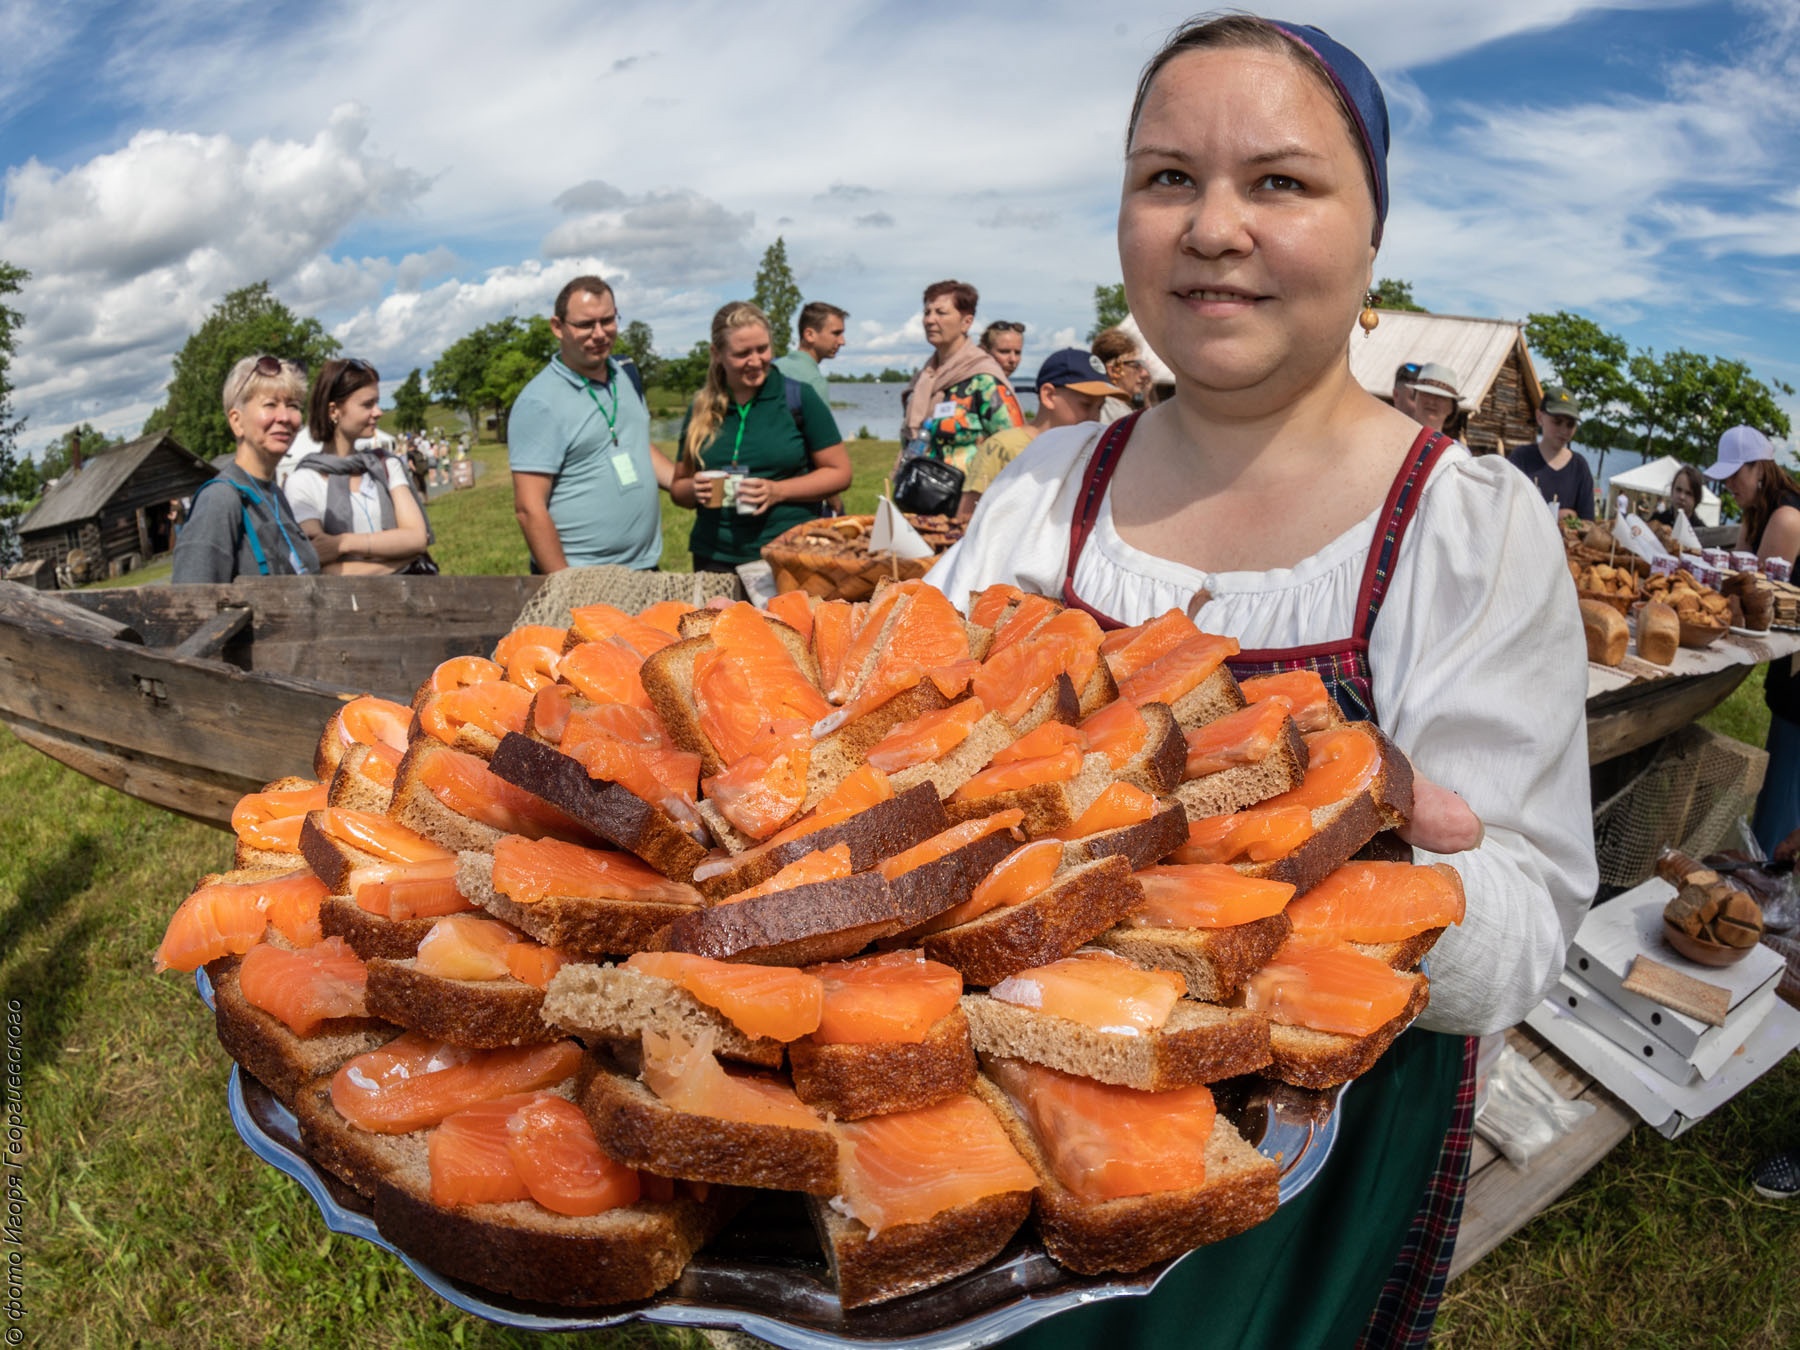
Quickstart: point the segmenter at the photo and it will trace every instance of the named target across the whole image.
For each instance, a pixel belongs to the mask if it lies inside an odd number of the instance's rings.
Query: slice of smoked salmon
[[[1134,1036],[1161,1028],[1186,990],[1185,979],[1173,971],[1145,971],[1108,952],[1081,952],[1074,956],[1017,973],[989,989],[991,997],[1116,1034]]]
[[[1003,583],[997,583],[986,588],[972,598],[968,615],[970,623],[983,628],[994,628],[1010,604],[1023,599],[1024,593],[1017,587]]]
[[[1116,699],[1083,721],[1079,729],[1089,752],[1105,754],[1114,769],[1120,769],[1143,750],[1148,740],[1148,725],[1135,704],[1125,699]]]
[[[896,726],[867,752],[865,762],[887,773],[895,773],[915,765],[940,758],[965,741],[976,723],[985,715],[986,711],[980,700],[971,697]]]
[[[1070,643],[1061,637],[1048,640],[1027,639],[989,656],[972,680],[974,695],[1011,725],[1018,722],[1055,682],[1068,663]]]
[[[942,913],[909,933],[912,938],[921,937],[966,923],[1000,907],[1024,903],[1050,888],[1062,861],[1063,841],[1046,837],[1027,844],[1007,855],[977,886],[968,900]]]
[[[372,696],[365,695],[348,701],[336,714],[342,749],[354,744],[376,745],[382,744],[403,753],[409,742],[413,713],[407,706]]]
[[[232,828],[237,837],[249,846],[276,852],[297,852],[300,830],[306,813],[325,808],[328,788],[323,784],[314,784],[308,787],[270,790],[245,795],[234,806],[231,819]]]
[[[993,1194],[1035,1190],[1036,1174],[1012,1145],[998,1121],[978,1099],[965,1094],[923,1109],[840,1123],[842,1196],[836,1203],[875,1234],[892,1227],[923,1222],[944,1211],[960,1207]]]
[[[454,858],[454,853],[385,816],[338,807],[328,807],[309,816],[315,828],[336,842],[392,862],[415,863]]]
[[[734,763],[771,728],[808,728],[832,711],[822,693],[811,683],[763,615],[745,601],[722,611],[710,632],[712,646],[695,657],[692,686],[701,728],[726,765]]]
[[[309,1037],[328,1019],[368,1016],[364,998],[367,977],[365,965],[343,938],[332,936],[304,949],[290,950],[259,943],[246,951],[238,968],[239,988],[247,1002],[283,1022],[296,1036]]]
[[[503,636],[497,644],[492,655],[493,660],[502,666],[507,664],[516,650],[521,646],[536,645],[548,646],[559,651],[564,647],[568,630],[548,625],[526,625],[514,629]]]
[[[1086,754],[1088,746],[1081,729],[1056,721],[1050,721],[1042,724],[1029,733],[997,752],[989,762],[991,768],[1058,755],[1072,746]]]
[[[725,1120],[811,1130],[827,1130],[826,1122],[797,1098],[792,1087],[769,1078],[730,1073],[720,1066],[713,1052],[714,1034],[709,1027],[691,1044],[678,1033],[666,1035],[646,1030],[642,1035],[642,1067],[640,1076],[657,1098],[676,1110]]]
[[[997,627],[988,653],[990,657],[1021,641],[1036,634],[1061,608],[1056,602],[1038,594],[1022,594],[1013,609]]]
[[[192,972],[208,962],[228,954],[243,954],[260,941],[278,913],[282,921],[277,930],[291,942],[303,947],[319,941],[318,911],[327,889],[308,869],[300,869],[263,879],[205,884],[186,897],[170,920],[155,957],[154,969]]]
[[[909,597],[922,586],[922,582],[911,581],[885,587],[867,607],[844,656],[836,681],[824,690],[833,704],[846,701],[881,641],[890,614],[903,598]]]
[[[854,771],[820,801],[813,811],[803,816],[754,848],[738,856],[739,861],[816,831],[841,822],[894,797],[892,786],[881,770],[865,764]]]
[[[714,1008],[747,1035],[790,1042],[818,1029],[823,1010],[824,984],[817,975],[790,968],[726,962],[700,956],[669,952],[638,952],[626,959],[625,968],[671,981],[708,1006]]]
[[[1014,829],[1022,823],[1025,813],[1017,808],[999,811],[990,815],[959,823],[880,863],[880,871],[891,882],[907,873],[942,859],[990,835]]]
[[[1069,644],[1064,668],[1078,693],[1085,689],[1100,661],[1100,647],[1105,634],[1092,616],[1079,609],[1067,608],[1055,614],[1039,628],[1034,636],[1040,639],[1061,638]]]
[[[1121,696],[1140,706],[1151,701],[1173,705],[1218,671],[1228,658],[1238,653],[1239,645],[1235,639],[1202,633],[1118,683]]]
[[[1263,805],[1235,813],[1190,821],[1187,843],[1170,855],[1169,861],[1177,863],[1204,863],[1265,862],[1284,857],[1315,834],[1311,810],[1297,805],[1278,807]]]
[[[1126,920],[1130,926],[1185,929],[1229,927],[1260,920],[1281,912],[1296,889],[1292,884],[1242,876],[1234,868],[1221,864],[1166,864],[1140,869],[1135,875],[1146,896],[1146,906]]]
[[[356,769],[368,781],[391,790],[395,784],[397,773],[404,751],[380,742],[367,748],[367,752]]]
[[[455,913],[440,919],[419,942],[415,967],[422,973],[449,980],[466,981],[490,981],[505,978],[510,974],[505,954],[508,947],[521,941],[523,934],[498,920]]]
[[[1252,704],[1268,701],[1284,705],[1303,734],[1326,730],[1337,718],[1335,706],[1320,676],[1313,670],[1293,670],[1247,679],[1240,685],[1246,700]]]
[[[528,644],[516,648],[501,677],[508,682],[535,693],[558,683],[562,662],[562,652],[545,645]]]
[[[561,950],[528,940],[510,944],[502,953],[508,972],[512,977],[541,991],[546,990],[557,972],[570,960]]]
[[[1245,985],[1245,1006],[1277,1023],[1342,1035],[1363,1036],[1374,1033],[1403,1012],[1412,994],[1416,978],[1392,970],[1386,963],[1343,946],[1318,945],[1290,939],[1272,960]]]
[[[428,1154],[431,1199],[438,1206],[504,1203],[531,1199],[531,1194],[512,1159],[507,1123],[523,1105],[552,1096],[541,1093],[512,1094],[474,1105],[447,1116],[428,1136]]]
[[[782,867],[774,876],[759,884],[733,894],[718,903],[729,904],[794,889],[801,886],[842,879],[852,874],[849,843],[840,843],[823,850],[814,850]]]
[[[583,827],[558,809],[528,791],[498,777],[480,757],[447,748],[422,757],[417,772],[419,780],[446,808],[503,832],[535,838],[546,836],[577,838],[586,836]]]
[[[673,638],[680,639],[680,619],[686,614],[696,612],[696,607],[688,602],[679,600],[668,600],[650,605],[636,616],[641,621],[666,633]]]
[[[351,1059],[331,1079],[330,1096],[336,1111],[353,1125],[373,1133],[401,1134],[435,1125],[454,1112],[494,1098],[549,1087],[571,1076],[580,1065],[583,1051],[576,1041],[566,1040],[547,1045],[479,1051],[458,1047],[409,1031],[387,1045]]]
[[[452,857],[419,863],[381,863],[352,869],[347,884],[348,891],[357,906],[367,912],[394,921],[414,918],[437,917],[470,910],[475,907],[459,890],[456,879],[457,861]]]
[[[612,782],[683,820],[692,820],[698,795],[701,756],[680,750],[667,735],[660,720],[652,710],[620,704],[602,704],[578,710],[570,715],[559,745],[563,752],[580,761],[592,778]]]
[[[617,639],[636,653],[640,661],[674,642],[677,637],[664,628],[650,624],[609,604],[598,603],[573,608],[566,646]]]
[[[849,650],[859,628],[859,609],[846,601],[825,601],[812,612],[811,650],[820,669],[821,683],[826,690],[833,688],[842,676]]]
[[[1430,930],[1460,923],[1466,911],[1461,883],[1440,866],[1419,866],[1402,862],[1349,862],[1332,873],[1287,908],[1295,936],[1312,941],[1383,943],[1400,941]]]
[[[1381,771],[1382,759],[1379,747],[1373,738],[1352,726],[1316,733],[1305,738],[1308,754],[1306,774],[1299,786],[1262,804],[1260,809],[1303,807],[1309,810],[1330,806],[1353,797],[1369,788]]]
[[[579,1106],[561,1097],[546,1095],[517,1109],[505,1123],[511,1160],[534,1202],[551,1212],[572,1217],[586,1217],[637,1203],[642,1191],[638,1173],[602,1153],[591,1126]]]
[[[790,821],[805,803],[813,742],[810,733],[784,737],[764,737],[752,749],[731,763],[723,772],[703,781],[702,788],[707,798],[730,823],[752,839],[763,840]]]
[[[1285,707],[1275,701],[1254,704],[1185,733],[1187,752],[1184,780],[1190,780],[1232,768],[1259,762],[1267,756],[1282,735],[1289,716]]]
[[[1056,754],[987,768],[975,775],[957,789],[950,800],[959,802],[974,800],[1041,784],[1071,781],[1080,773],[1083,758],[1081,750],[1075,746],[1069,746]]]
[[[1158,804],[1155,795],[1130,783],[1116,782],[1106,787],[1072,824],[1058,834],[1070,840],[1121,828],[1149,820],[1157,814]]]
[[[564,652],[559,669],[559,678],[577,690],[583,697],[600,704],[620,703],[647,709],[652,706],[641,682],[642,656],[622,640],[609,638],[603,640],[583,643]]]
[[[767,604],[767,613],[791,627],[800,635],[803,641],[810,643],[813,624],[813,610],[819,603],[818,598],[803,590],[792,590],[775,595]]]
[[[422,702],[430,696],[475,684],[498,681],[506,678],[506,670],[501,664],[478,655],[465,655],[451,658],[439,664],[422,685],[414,702]]]
[[[919,1043],[925,1040],[933,1026],[958,1007],[963,985],[960,974],[953,968],[927,959],[921,951],[901,950],[858,959],[809,967],[807,972],[821,980],[823,988],[822,1016],[811,1038],[820,1044]]]
[[[1144,624],[1110,633],[1103,640],[1101,649],[1115,680],[1122,682],[1197,636],[1201,633],[1193,620],[1179,610],[1172,609]]]
[[[518,904],[534,904],[549,896],[578,899],[634,901],[699,906],[702,902],[698,892],[684,883],[670,881],[631,854],[593,849],[553,839],[532,840],[510,835],[497,842],[494,852],[493,880],[495,889]]]
[[[1204,1156],[1216,1119],[1215,1101],[1209,1087],[1197,1085],[1161,1092],[1147,1092],[1072,1075],[1021,1060],[993,1059],[985,1062],[990,1077],[1023,1113],[1056,1178],[1083,1201],[1096,1202],[1203,1186],[1206,1175]]]
[[[518,685],[502,681],[468,686],[435,696],[422,705],[418,714],[420,727],[428,735],[447,744],[453,744],[463,726],[472,726],[497,738],[509,732],[524,733],[532,694]]]
[[[559,744],[574,712],[576,695],[572,686],[553,684],[537,691],[528,715],[528,734],[552,744]]]

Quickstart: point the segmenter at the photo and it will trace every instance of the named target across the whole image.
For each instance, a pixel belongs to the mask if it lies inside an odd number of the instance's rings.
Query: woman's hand
[[[740,505],[750,507],[755,515],[763,514],[780,499],[778,484],[771,480],[752,477],[742,477],[737,480],[736,491],[736,500]]]
[[[1459,795],[1451,790],[1415,774],[1413,785],[1414,806],[1410,822],[1398,831],[1401,838],[1410,845],[1433,853],[1450,854],[1474,849],[1480,846],[1485,832],[1481,821]]]

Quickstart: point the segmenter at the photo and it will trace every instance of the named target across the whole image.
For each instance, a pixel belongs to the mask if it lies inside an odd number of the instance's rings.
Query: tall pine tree
[[[804,298],[788,262],[784,239],[779,236],[766,250],[757,274],[753,299],[770,319],[772,352],[778,357],[788,353],[794,320]]]

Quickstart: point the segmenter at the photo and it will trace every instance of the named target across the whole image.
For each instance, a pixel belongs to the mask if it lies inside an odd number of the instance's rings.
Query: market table
[[[1692,722],[1728,698],[1755,666],[1800,652],[1800,631],[1775,630],[1755,635],[1728,632],[1706,648],[1679,648],[1670,666],[1656,666],[1630,653],[1616,668],[1589,662],[1587,713],[1590,764],[1599,764],[1654,742]]]

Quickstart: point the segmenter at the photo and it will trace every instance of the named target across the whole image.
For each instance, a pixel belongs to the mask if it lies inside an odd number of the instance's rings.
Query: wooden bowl
[[[1755,946],[1739,948],[1695,939],[1677,927],[1665,921],[1663,927],[1664,937],[1671,947],[1681,955],[1697,963],[1711,967],[1724,967],[1732,965],[1746,957]]]
[[[1680,621],[1680,631],[1679,644],[1685,648],[1703,648],[1709,646],[1729,630],[1726,625],[1707,625],[1692,623],[1684,619]]]

